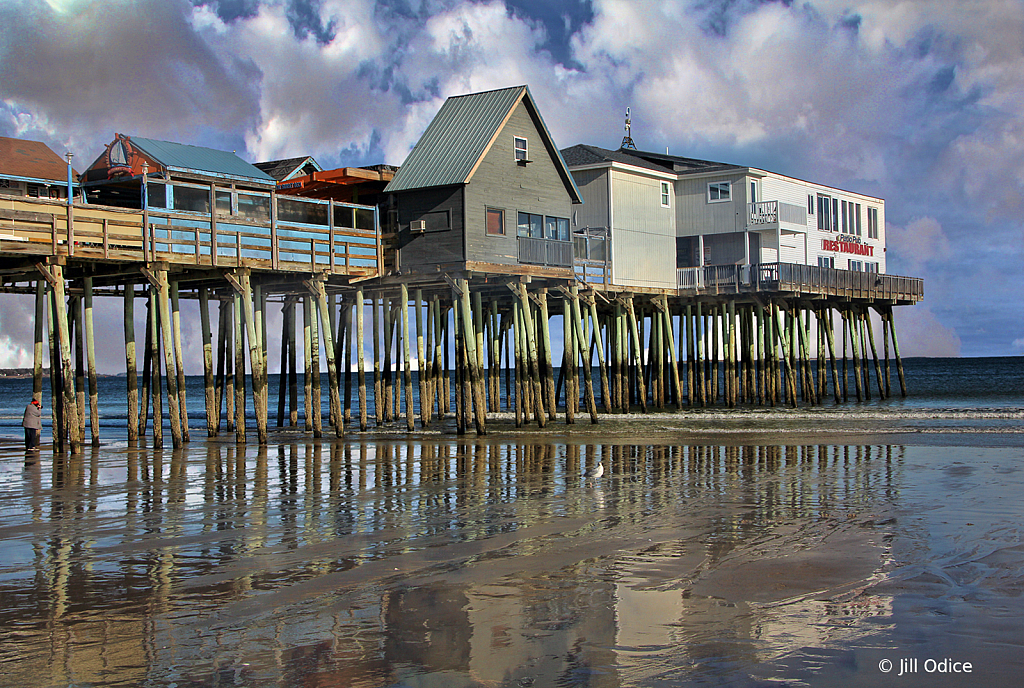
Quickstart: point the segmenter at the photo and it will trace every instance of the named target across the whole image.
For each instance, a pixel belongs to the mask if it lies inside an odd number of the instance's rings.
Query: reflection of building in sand
[[[17,572],[0,566],[0,637],[9,681],[29,684],[152,683],[327,685],[497,686],[532,679],[534,685],[633,686],[673,671],[740,656],[759,663],[803,647],[822,647],[860,632],[851,619],[890,615],[889,599],[872,595],[869,582],[889,559],[882,543],[893,526],[859,520],[857,510],[898,497],[899,462],[891,447],[562,446],[517,444],[382,444],[311,444],[250,451],[210,445],[206,456],[132,452],[123,493],[99,478],[99,459],[25,471],[30,512],[11,551],[24,544],[31,553]],[[608,473],[598,485],[584,485],[581,472],[601,460]]]

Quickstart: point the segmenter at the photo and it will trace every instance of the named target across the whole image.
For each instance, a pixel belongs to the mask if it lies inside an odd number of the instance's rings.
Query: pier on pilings
[[[383,274],[376,232],[362,254],[338,230],[320,246],[315,238],[303,249],[271,231],[268,244],[245,247],[239,232],[217,222],[205,233],[145,227],[128,211],[88,207],[73,223],[66,206],[37,201],[10,214],[16,239],[0,238],[0,290],[35,297],[33,394],[42,394],[43,348],[50,350],[54,450],[75,453],[102,440],[97,414],[96,360],[100,349],[124,343],[128,443],[163,444],[164,407],[173,449],[190,442],[189,411],[203,406],[207,437],[234,436],[237,442],[267,443],[270,423],[269,361],[280,360],[276,427],[323,436],[321,356],[327,372],[328,434],[334,437],[394,425],[408,431],[434,427],[447,416],[460,432],[486,433],[496,413],[542,428],[559,421],[572,425],[583,412],[596,424],[602,414],[713,407],[809,405],[889,397],[894,366],[901,395],[907,394],[893,313],[895,306],[914,303],[924,295],[919,281],[882,275],[837,275],[827,269],[795,271],[761,266],[757,282],[705,277],[673,290],[616,287],[606,279],[592,284],[563,269],[508,267],[498,270],[440,269],[433,273]],[[184,394],[183,321],[197,311],[201,338],[204,391],[201,402]],[[95,336],[95,305],[106,297],[123,301],[124,338]],[[136,327],[136,300],[147,306],[142,338]],[[280,308],[280,333],[268,328],[269,315]],[[142,380],[138,380],[137,342],[144,342]],[[303,380],[301,405],[298,379],[301,366]],[[250,398],[254,414],[244,413]]]

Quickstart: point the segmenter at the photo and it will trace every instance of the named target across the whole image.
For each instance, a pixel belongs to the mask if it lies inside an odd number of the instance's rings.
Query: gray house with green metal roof
[[[464,270],[513,274],[545,274],[553,276],[573,269],[572,225],[574,205],[581,203],[581,195],[526,85],[453,97],[446,101],[383,193],[390,194],[397,230],[397,267],[402,273]]]

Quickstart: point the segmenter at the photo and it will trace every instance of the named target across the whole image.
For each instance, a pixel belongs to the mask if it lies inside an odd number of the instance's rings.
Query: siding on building
[[[465,260],[464,245],[464,230],[465,224],[462,206],[462,186],[450,186],[404,192],[398,207],[399,244],[399,268],[417,270],[440,263],[460,262]],[[430,225],[439,214],[447,214],[450,219],[450,229],[426,232],[422,234],[412,234],[409,230],[410,223],[417,220],[426,219]]]
[[[583,199],[583,205],[574,208],[576,215],[576,223],[574,227],[608,227],[608,168],[577,170],[572,172]]]
[[[676,283],[675,269],[676,237],[673,207],[661,206],[661,180],[647,176],[611,169],[613,194],[612,267],[612,282],[624,286],[643,286],[661,288],[674,288]]]
[[[512,265],[518,265],[517,213],[522,212],[571,219],[572,204],[551,152],[545,146],[543,137],[524,103],[520,102],[514,110],[489,151],[483,158],[465,189],[465,204],[467,260]],[[499,236],[486,234],[486,207],[504,209],[506,234]],[[525,137],[528,142],[528,157],[533,161],[523,166],[515,161],[514,137]]]
[[[748,191],[744,189],[747,177],[733,173],[706,177],[693,178],[681,177],[676,183],[676,227],[678,236],[694,236],[702,234],[731,233],[744,230],[746,222],[746,200]],[[732,182],[732,201],[712,203],[708,201],[708,183],[727,181]]]

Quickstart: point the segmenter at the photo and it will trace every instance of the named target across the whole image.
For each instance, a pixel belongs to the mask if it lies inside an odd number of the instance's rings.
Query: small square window
[[[722,202],[731,200],[731,182],[716,182],[708,184],[708,202]]]
[[[516,161],[528,161],[528,142],[526,138],[518,137],[514,137],[514,152]]]
[[[504,211],[500,209],[486,208],[486,233],[490,235],[505,235],[504,218]]]
[[[671,191],[670,186],[668,182],[661,182],[661,207],[670,207],[670,203]]]

